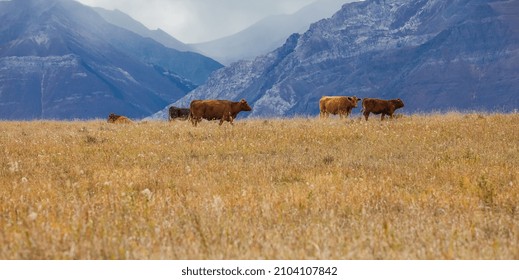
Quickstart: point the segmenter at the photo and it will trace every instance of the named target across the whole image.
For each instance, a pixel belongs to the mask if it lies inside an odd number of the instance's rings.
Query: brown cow
[[[244,99],[239,102],[235,102],[224,100],[193,100],[190,105],[190,113],[191,120],[194,126],[201,122],[202,118],[208,120],[220,120],[219,125],[222,125],[224,121],[229,121],[233,126],[233,121],[240,111],[251,111],[252,109]]]
[[[369,98],[365,98],[362,103],[363,108],[362,111],[364,116],[367,122],[370,113],[376,114],[382,114],[381,119],[384,121],[385,115],[389,115],[392,120],[395,110],[404,107],[404,103],[401,99],[385,100]]]
[[[180,108],[173,106],[172,105],[169,109],[169,121],[172,121],[178,119],[183,120],[187,120],[189,117],[190,113],[190,109],[188,108]]]
[[[113,113],[111,113],[108,118],[107,121],[108,123],[123,124],[129,124],[133,123],[130,119],[124,116],[117,115]]]
[[[352,109],[357,107],[357,104],[360,99],[355,96],[351,97],[345,96],[323,96],[320,100],[319,104],[320,110],[320,118],[327,118],[331,114],[335,115],[339,114],[341,120],[344,116],[348,117],[351,113]]]

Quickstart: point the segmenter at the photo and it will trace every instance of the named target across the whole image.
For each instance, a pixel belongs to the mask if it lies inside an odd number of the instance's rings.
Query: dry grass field
[[[186,122],[152,122],[129,125],[113,125],[101,120],[88,122],[0,122],[0,259],[519,259],[519,114],[449,114],[443,115],[415,115],[382,122],[373,116],[370,121],[329,119],[239,120],[234,127],[204,121],[196,129]]]

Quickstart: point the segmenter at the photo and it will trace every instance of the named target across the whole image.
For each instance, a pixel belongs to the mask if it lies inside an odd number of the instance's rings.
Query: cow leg
[[[384,121],[385,117],[385,115],[383,112],[381,116],[381,121]]]
[[[201,122],[201,118],[194,118],[194,123],[193,123],[195,127],[196,127],[199,122]]]
[[[368,121],[369,115],[370,113],[365,111],[363,114],[365,117],[366,121]]]
[[[191,113],[189,115],[189,119],[194,127],[195,125],[196,127],[196,120],[195,116]]]
[[[224,121],[228,121],[231,122],[232,125],[232,117],[230,113],[226,114],[224,113],[221,119],[220,120],[220,124],[219,122],[220,127],[222,125]]]
[[[328,112],[324,111],[321,111],[320,114],[321,118],[325,118],[324,119],[328,118],[329,115]]]

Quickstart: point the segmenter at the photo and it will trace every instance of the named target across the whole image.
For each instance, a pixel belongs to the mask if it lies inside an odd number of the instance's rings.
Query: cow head
[[[115,122],[119,116],[118,116],[113,113],[111,113],[108,117],[107,122],[112,123],[110,122]]]
[[[252,109],[249,105],[245,99],[243,99],[239,102],[240,106],[240,109],[243,111],[252,111]]]
[[[360,99],[355,96],[351,97],[349,97],[347,98],[351,101],[354,108],[357,108],[357,105],[358,101],[362,100]]]
[[[396,109],[404,107],[404,104],[402,100],[400,99],[395,99],[394,101],[393,99],[393,104],[394,104]]]

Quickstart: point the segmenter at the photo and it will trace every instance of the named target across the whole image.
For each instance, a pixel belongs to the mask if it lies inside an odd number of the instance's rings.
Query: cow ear
[[[241,101],[240,102],[244,104],[245,103],[247,103],[245,99],[241,99]]]

